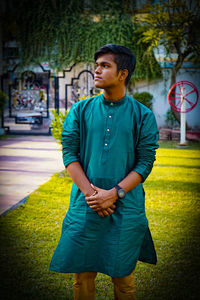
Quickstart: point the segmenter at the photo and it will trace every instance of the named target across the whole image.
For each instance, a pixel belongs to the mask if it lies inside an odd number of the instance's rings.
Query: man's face
[[[119,81],[120,73],[121,72],[117,73],[117,65],[114,61],[114,55],[110,53],[106,53],[108,54],[104,54],[98,57],[96,61],[96,65],[94,81],[95,87],[104,89],[109,88],[113,88],[118,85],[119,85]]]

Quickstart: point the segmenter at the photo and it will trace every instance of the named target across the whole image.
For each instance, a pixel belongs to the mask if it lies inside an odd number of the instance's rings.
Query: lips
[[[95,76],[94,80],[101,80],[103,78],[96,76]]]

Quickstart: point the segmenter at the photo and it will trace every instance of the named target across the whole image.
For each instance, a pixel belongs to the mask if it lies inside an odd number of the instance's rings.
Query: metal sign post
[[[180,129],[181,127],[180,134],[180,145],[186,145],[186,115],[185,111],[186,107],[186,103],[184,99],[185,91],[185,89],[182,85],[181,90],[181,104],[180,121]]]
[[[194,84],[188,81],[182,81],[175,83],[170,89],[168,95],[168,100],[173,110],[180,113],[180,146],[184,146],[187,144],[186,141],[186,113],[192,110],[196,105],[198,101],[198,95],[199,97],[198,91]]]

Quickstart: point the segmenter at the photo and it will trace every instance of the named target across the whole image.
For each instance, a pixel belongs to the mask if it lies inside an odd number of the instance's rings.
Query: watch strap
[[[125,193],[124,189],[117,184],[115,187],[117,191],[118,197],[121,199],[125,197]]]
[[[117,189],[118,192],[121,188],[122,189],[118,184],[116,186],[115,184],[115,188]]]

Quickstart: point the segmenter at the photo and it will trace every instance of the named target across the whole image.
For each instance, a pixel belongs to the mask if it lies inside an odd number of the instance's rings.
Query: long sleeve
[[[134,169],[142,175],[145,180],[151,170],[155,156],[157,146],[158,131],[153,113],[140,103],[127,95],[122,99],[114,102],[106,99],[102,95],[83,100],[73,105],[64,123],[62,136],[63,158],[65,166],[74,161],[79,161],[84,172],[90,182],[103,189],[111,189],[120,182]],[[128,276],[134,270],[138,260],[153,264],[156,264],[156,253],[149,229],[145,211],[145,199],[142,183],[127,192],[125,198],[117,200],[115,212],[109,216],[102,218],[88,206],[84,195],[74,183],[71,191],[69,208],[63,221],[61,237],[51,261],[50,270],[56,272],[64,273],[99,272],[112,277],[121,277]]]
[[[75,103],[71,108],[67,116],[63,125],[62,138],[62,145],[63,161],[66,168],[68,164],[69,164],[74,161],[79,161],[80,153],[80,128],[79,119],[77,111],[77,106]]]
[[[139,135],[140,134],[137,145],[136,146],[136,156],[135,165],[133,171],[135,171],[139,173],[142,177],[144,182],[150,173],[152,169],[154,161],[155,161],[156,149],[159,147],[157,143],[159,134],[158,135],[158,130],[154,114],[150,111],[149,111],[144,114],[144,115],[141,126]]]

